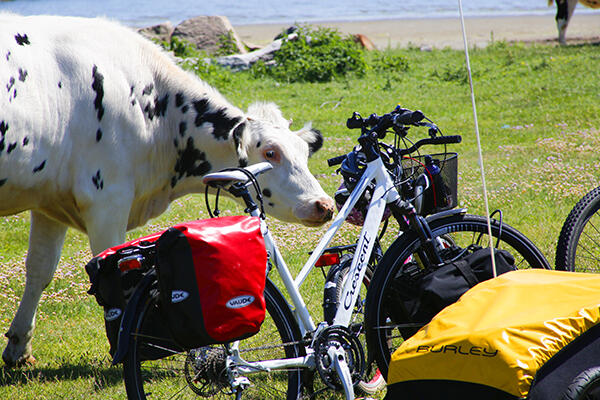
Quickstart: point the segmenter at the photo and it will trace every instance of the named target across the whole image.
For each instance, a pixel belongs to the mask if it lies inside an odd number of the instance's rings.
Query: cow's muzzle
[[[302,224],[309,226],[319,226],[331,220],[333,216],[335,204],[332,198],[327,196],[309,202],[301,206],[296,209],[296,215],[300,220]]]

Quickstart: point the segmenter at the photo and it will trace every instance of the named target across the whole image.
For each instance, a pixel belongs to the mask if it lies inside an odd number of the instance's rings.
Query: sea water
[[[165,0],[0,0],[0,11],[7,11],[25,15],[46,14],[81,16],[103,16],[115,19],[133,27],[140,27],[152,25],[167,21],[176,24],[188,18],[199,15],[226,15],[233,25],[269,23],[300,23],[322,21],[347,21],[384,19],[454,17],[458,15],[458,0],[404,0],[400,1],[378,0],[278,0],[179,0],[175,1]],[[556,12],[555,6],[549,7],[546,0],[462,0],[465,16],[542,15],[551,15]],[[592,12],[599,13],[579,6],[576,12]]]

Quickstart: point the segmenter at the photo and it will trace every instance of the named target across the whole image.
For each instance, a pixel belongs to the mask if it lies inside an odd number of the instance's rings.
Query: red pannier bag
[[[230,342],[257,334],[265,317],[265,303],[264,294],[266,275],[267,255],[258,217],[232,216],[190,222],[174,226],[165,231],[157,241],[156,266],[158,274],[161,313],[176,343],[185,348],[190,349],[212,344]]]

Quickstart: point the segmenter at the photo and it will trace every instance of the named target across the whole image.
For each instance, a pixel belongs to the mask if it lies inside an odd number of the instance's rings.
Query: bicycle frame
[[[419,259],[427,268],[442,265],[443,261],[427,221],[421,214],[421,196],[430,184],[427,174],[420,172],[417,179],[411,174],[402,190],[414,190],[415,199],[403,198],[397,188],[393,171],[401,171],[403,155],[411,154],[424,145],[460,143],[461,136],[435,136],[442,132],[431,122],[421,122],[425,117],[421,111],[411,111],[397,106],[393,111],[380,117],[375,114],[364,120],[356,111],[346,124],[349,129],[362,129],[357,146],[351,153],[326,160],[329,166],[341,164],[343,179],[360,176],[344,204],[296,277],[292,275],[264,220],[264,210],[259,194],[261,190],[255,177],[273,167],[267,162],[257,163],[244,168],[229,168],[203,176],[203,182],[206,186],[225,190],[233,196],[242,200],[246,206],[246,212],[261,219],[261,230],[270,262],[268,273],[273,269],[277,270],[284,288],[279,289],[267,278],[269,305],[277,306],[276,315],[284,326],[276,325],[284,341],[285,355],[261,361],[246,361],[241,351],[262,350],[281,346],[278,344],[240,350],[240,340],[226,345],[225,359],[219,358],[219,371],[228,373],[214,382],[221,386],[226,378],[232,391],[239,398],[252,383],[246,376],[274,371],[289,371],[304,381],[317,372],[324,384],[334,390],[344,389],[346,400],[354,399],[354,384],[358,384],[366,370],[364,348],[357,336],[360,332],[354,329],[353,316],[374,250],[380,253],[378,242],[379,230],[387,206],[401,229],[417,235],[422,244],[416,251]],[[327,310],[326,321],[315,323],[300,291],[305,280],[327,248],[335,235],[360,201],[367,192],[371,195],[359,237],[354,247],[350,266],[344,254],[343,276],[338,275],[339,270],[329,270],[337,282],[343,278],[340,297],[336,287],[336,302],[325,302],[333,306]],[[122,321],[118,348],[112,363],[121,362],[128,353],[128,346],[131,341],[132,325],[137,319],[137,299],[127,305]],[[398,149],[397,138],[406,136],[409,125],[429,127],[429,137],[413,143],[411,147]],[[392,147],[379,141],[393,130],[397,136]],[[141,360],[132,355],[134,372],[125,378],[126,383],[136,376]],[[195,368],[205,361],[201,358],[193,361],[186,360],[186,374],[191,361]],[[146,295],[147,286],[139,286],[134,294]],[[302,388],[302,382],[289,380],[294,388]],[[258,198],[257,203],[249,189],[252,185]],[[308,376],[298,375],[302,371],[309,372]],[[329,310],[336,310],[333,319]],[[377,292],[368,289],[369,296]],[[198,393],[188,379],[191,389]],[[280,292],[287,293],[287,301]],[[136,387],[144,382],[135,381]],[[207,382],[214,378],[206,376]]]
[[[377,158],[369,162],[356,187],[336,217],[295,279],[292,276],[266,225],[263,225],[263,233],[267,250],[271,261],[277,270],[288,293],[295,311],[295,316],[303,336],[307,333],[317,331],[326,327],[324,322],[316,326],[308,310],[299,290],[306,277],[314,267],[315,262],[322,254],[372,180],[375,179],[375,187],[353,259],[347,279],[342,292],[342,307],[338,308],[333,325],[349,326],[352,310],[359,295],[358,288],[363,280],[386,205],[399,199],[400,196],[381,158]],[[289,359],[271,360],[255,362],[246,362],[238,355],[238,342],[232,345],[233,362],[240,366],[240,373],[252,373],[276,369],[306,367],[311,369],[315,364],[312,352],[304,357]],[[260,211],[254,210],[252,215],[258,215]]]

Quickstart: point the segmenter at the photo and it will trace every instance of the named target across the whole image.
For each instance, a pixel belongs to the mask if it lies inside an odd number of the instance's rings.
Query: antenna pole
[[[479,163],[481,176],[485,209],[488,228],[489,243],[493,272],[493,276],[496,277],[497,275],[496,265],[494,256],[493,241],[491,227],[488,198],[487,194],[485,176],[480,135],[478,125],[477,113],[475,99],[472,76],[468,48],[467,39],[462,6],[462,1],[458,0],[459,11],[462,30],[465,56],[470,88],[475,130],[477,142]]]

